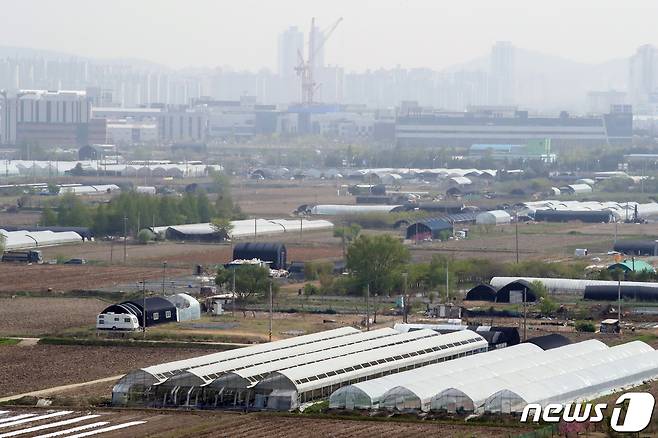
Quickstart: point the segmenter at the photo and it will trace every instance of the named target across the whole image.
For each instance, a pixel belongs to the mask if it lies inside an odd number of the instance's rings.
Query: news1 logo
[[[651,393],[629,392],[618,397],[614,405],[610,425],[615,432],[640,432],[648,426],[651,420],[655,403],[655,399]],[[532,403],[525,406],[521,418],[521,422],[527,422],[532,410],[533,414],[530,421],[537,422],[541,419],[546,422],[553,423],[563,421],[567,423],[584,422],[597,423],[604,419],[603,411],[608,407],[606,403],[593,404],[589,403],[561,404],[549,404],[542,408],[541,404]],[[625,417],[621,420],[622,405],[628,401]]]

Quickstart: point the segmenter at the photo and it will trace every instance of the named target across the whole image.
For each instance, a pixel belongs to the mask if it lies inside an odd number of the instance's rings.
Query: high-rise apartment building
[[[509,42],[499,42],[495,43],[491,50],[490,59],[490,74],[489,97],[489,103],[495,105],[510,105],[515,103],[515,47]]]
[[[654,113],[658,107],[658,48],[651,45],[643,45],[637,49],[636,53],[629,59],[629,95],[631,103],[634,107],[635,112],[643,113]]]

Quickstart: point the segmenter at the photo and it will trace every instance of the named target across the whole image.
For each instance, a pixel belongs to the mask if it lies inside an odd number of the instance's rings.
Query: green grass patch
[[[20,344],[20,339],[4,338],[0,338],[0,346],[8,346],[17,345],[19,342]]]

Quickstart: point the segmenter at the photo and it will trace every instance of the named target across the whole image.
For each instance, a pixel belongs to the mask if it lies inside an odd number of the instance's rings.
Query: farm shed
[[[464,208],[464,204],[460,202],[415,202],[405,204],[405,210],[418,210],[436,213],[442,212],[447,214],[460,213]]]
[[[133,300],[111,305],[100,313],[131,314],[136,316],[141,327],[143,327],[143,309],[145,304],[146,310],[146,323],[147,327],[159,324],[178,321],[176,305],[164,297],[147,297],[144,304],[144,300]]]
[[[589,340],[541,352],[537,354],[520,358],[512,363],[507,363],[495,369],[486,369],[467,382],[455,384],[450,388],[439,391],[432,397],[431,410],[453,412],[479,412],[488,411],[485,405],[494,394],[519,384],[527,384],[531,385],[544,380],[556,379],[565,373],[578,372],[594,365],[604,370],[616,361],[627,357],[637,346],[627,345],[610,348],[598,340]]]
[[[453,225],[449,223],[443,218],[431,218],[427,219],[421,220],[408,226],[406,230],[406,239],[420,240],[431,239],[438,239],[443,232],[448,232],[451,236],[453,232]]]
[[[615,284],[605,285],[597,285],[587,286],[582,297],[587,300],[604,301],[617,301],[619,292],[621,292],[621,298],[627,300],[654,302],[658,301],[658,283],[654,283],[654,287],[644,286],[626,285],[623,281],[620,288],[615,281]]]
[[[502,210],[491,210],[493,211],[482,212],[476,216],[476,224],[481,225],[494,225],[509,224],[511,221],[511,216],[506,211]]]
[[[337,389],[348,384],[367,380],[461,357],[486,351],[487,343],[482,337],[469,330],[464,330],[454,333],[439,335],[431,331],[419,331],[398,336],[407,336],[428,332],[433,334],[400,344],[357,353],[320,362],[277,371],[263,378],[254,388],[256,400],[256,407],[266,407],[270,409],[283,410],[294,409],[302,403],[328,396]]]
[[[497,290],[493,287],[487,284],[479,284],[468,291],[464,299],[466,301],[485,301],[494,302],[496,298],[496,294]]]
[[[587,223],[607,223],[615,221],[615,216],[611,211],[605,210],[596,211],[586,210],[553,210],[545,209],[543,210],[536,210],[531,216],[535,221],[556,222],[581,221]]]
[[[178,321],[189,321],[201,319],[201,309],[199,301],[195,298],[187,294],[182,293],[164,297],[168,300],[176,307],[178,316]]]
[[[285,269],[287,265],[287,251],[285,245],[281,243],[253,242],[242,242],[234,245],[233,252],[233,260],[245,260],[258,259],[265,262],[269,262],[270,268],[277,269]]]
[[[212,364],[216,364],[231,360],[249,357],[256,363],[259,356],[265,353],[276,351],[282,352],[287,349],[302,345],[307,345],[327,339],[350,336],[361,332],[353,327],[341,327],[341,328],[250,346],[232,350],[209,354],[193,358],[170,362],[134,370],[122,377],[113,388],[112,403],[116,405],[123,405],[135,402],[143,404],[145,392],[149,387],[163,382],[168,378],[182,373],[191,368]]]
[[[627,255],[642,255],[653,256],[658,255],[658,240],[652,240],[648,239],[646,240],[618,240],[613,247],[614,251],[620,252]]]
[[[522,279],[518,279],[510,282],[501,287],[496,294],[496,302],[509,303],[522,303],[524,300],[524,292],[525,294],[525,302],[533,302],[537,301],[537,297],[533,289],[533,285],[529,282]]]
[[[538,367],[542,373],[548,371],[549,375],[544,375],[539,379],[528,381],[524,379],[510,379],[509,384],[488,396],[480,406],[480,411],[498,413],[519,413],[529,403],[537,403],[544,407],[551,403],[564,404],[578,400],[593,400],[607,394],[639,385],[658,377],[658,352],[643,342],[634,341],[604,350],[558,362],[558,366],[561,370],[560,374],[550,373],[550,366]]]
[[[592,187],[587,184],[572,184],[565,186],[559,188],[562,194],[574,195],[592,193]]]
[[[530,283],[537,281],[543,284],[551,294],[558,294],[562,293],[579,295],[583,294],[587,286],[612,286],[617,287],[617,281],[597,280],[570,279],[558,278],[515,277],[514,277],[493,277],[489,283],[496,288],[501,288],[510,282],[522,279]],[[622,286],[631,286],[635,287],[642,286],[650,288],[658,288],[658,283],[652,282],[641,282],[621,281]]]
[[[522,343],[531,343],[536,345],[542,348],[542,350],[549,350],[554,348],[558,348],[563,346],[571,344],[571,341],[566,337],[560,334],[554,333],[546,335],[530,338]]]
[[[453,176],[448,179],[448,182],[453,185],[460,186],[472,185],[472,180],[464,176]]]
[[[490,349],[494,349],[507,347],[519,344],[520,338],[517,327],[513,327],[473,325],[447,324],[418,324],[396,323],[394,329],[404,333],[420,330],[425,330],[429,329],[441,334],[451,333],[462,330],[470,330],[475,332],[487,340]]]
[[[645,261],[632,259],[633,260],[626,260],[610,265],[607,269],[611,271],[620,270],[625,273],[632,272],[642,272],[655,273],[655,268],[650,264]]]
[[[458,358],[451,361],[434,364],[395,374],[345,386],[333,392],[330,397],[330,408],[347,409],[375,409],[383,406],[384,396],[388,396],[388,404],[398,408],[429,410],[429,406],[425,405],[409,386],[416,385],[425,385],[425,381],[431,381],[444,380],[449,383],[461,377],[466,378],[480,367],[491,367],[502,361],[537,353],[542,350],[539,346],[523,344],[490,352]]]

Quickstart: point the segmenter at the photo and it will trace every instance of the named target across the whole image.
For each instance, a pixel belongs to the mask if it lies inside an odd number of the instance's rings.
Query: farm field
[[[14,298],[0,298],[0,336],[39,336],[58,333],[63,330],[87,326],[95,324],[95,315],[109,304],[99,299],[89,298],[46,298],[16,297]]]
[[[103,346],[44,345],[40,344],[27,346],[17,345],[9,346],[0,345],[0,375],[5,376],[0,382],[0,397],[64,385],[84,382],[126,373],[135,368],[202,355],[216,350],[169,348],[150,348]]]
[[[90,414],[99,416],[90,421],[102,421],[112,425],[124,424],[135,421],[144,422],[124,429],[105,433],[101,436],[110,438],[132,436],[192,438],[201,437],[207,438],[224,437],[275,437],[308,436],[300,430],[312,430],[314,436],[325,437],[375,437],[388,436],[423,437],[430,436],[453,437],[459,436],[480,437],[505,437],[522,433],[531,429],[524,427],[484,427],[426,422],[378,421],[363,421],[356,419],[326,418],[321,419],[299,415],[282,415],[262,413],[194,412],[187,412],[163,410],[121,410],[96,409],[88,411],[74,411],[58,418],[63,419]],[[35,413],[46,414],[55,410],[41,410],[33,408],[11,408],[11,415],[18,415],[24,413]],[[72,428],[76,424],[50,428],[46,432],[62,430]],[[16,431],[26,427],[21,425],[2,430]]]
[[[130,283],[134,284],[139,279],[146,279],[161,278],[162,274],[160,270],[145,267],[125,266],[66,265],[25,265],[2,263],[0,267],[0,293],[23,292],[46,292],[50,289],[54,292],[77,290],[91,290],[110,287],[122,284]],[[191,269],[172,268],[168,270],[168,275],[174,276],[179,275],[190,275]]]
[[[241,184],[233,183],[233,195],[243,212],[252,215],[265,215],[287,217],[302,204],[317,204],[321,203],[336,204],[354,204],[354,198],[350,196],[337,196],[337,187],[335,181],[328,181],[324,183],[294,182],[289,183],[283,182],[273,187],[271,181],[251,181]]]

